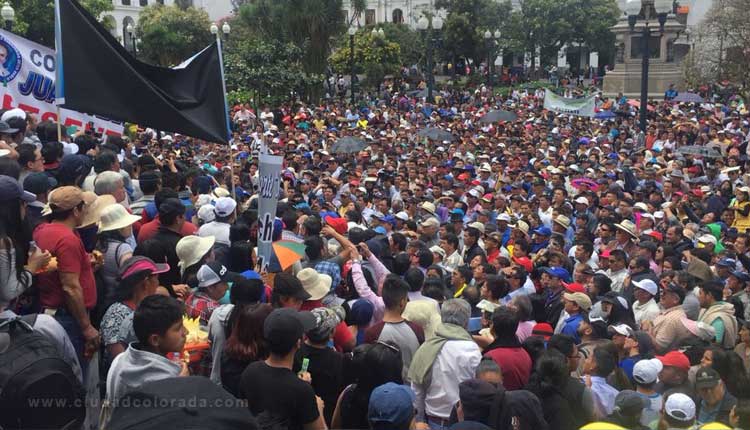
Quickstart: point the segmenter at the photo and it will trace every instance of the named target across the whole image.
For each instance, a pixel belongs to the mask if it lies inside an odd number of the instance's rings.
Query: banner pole
[[[57,132],[58,142],[62,142],[62,128],[61,124],[62,120],[61,114],[61,110],[59,105],[56,105],[57,121]]]

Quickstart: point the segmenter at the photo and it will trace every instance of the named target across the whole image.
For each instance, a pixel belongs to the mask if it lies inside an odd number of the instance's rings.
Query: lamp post
[[[211,23],[210,30],[211,34],[215,36],[217,40],[221,38],[224,42],[228,40],[231,29],[230,25],[226,21],[221,28],[221,34],[219,31],[219,26],[215,23]]]
[[[137,42],[136,37],[135,30],[131,22],[126,27],[126,31],[131,41],[132,52],[133,56],[137,58],[137,48],[136,44]]]
[[[640,49],[642,58],[641,87],[641,96],[639,114],[639,127],[645,136],[647,122],[648,80],[650,49],[650,41],[652,34],[655,34],[654,29],[648,25],[651,17],[650,10],[645,10],[643,24],[640,29],[641,34]],[[636,23],[639,17],[641,10],[644,5],[650,5],[640,0],[628,0],[622,7],[623,12],[627,15],[631,34],[636,34]],[[673,0],[653,0],[653,5],[659,25],[659,37],[663,34],[664,26],[667,19],[667,14],[671,12],[673,7]]]
[[[352,26],[348,29],[348,33],[350,38],[350,94],[350,103],[353,107],[355,103],[355,81],[354,58],[354,47],[355,35],[357,31],[357,27]]]
[[[5,25],[5,28],[7,31],[11,31],[15,18],[15,11],[13,7],[6,0],[0,10],[0,17],[1,15]]]
[[[434,100],[433,94],[434,86],[434,75],[433,52],[435,47],[434,45],[436,41],[433,37],[433,30],[440,31],[443,25],[443,19],[436,15],[430,18],[423,16],[420,18],[417,24],[418,29],[425,32],[428,44],[427,58],[428,78],[428,94],[427,101],[433,104]]]
[[[484,33],[484,38],[487,44],[488,53],[487,56],[488,83],[488,87],[492,88],[493,86],[495,53],[496,41],[500,41],[501,33],[498,29],[494,33],[487,29]]]

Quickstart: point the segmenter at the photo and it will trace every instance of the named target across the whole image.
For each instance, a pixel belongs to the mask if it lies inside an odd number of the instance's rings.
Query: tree
[[[300,60],[302,52],[295,44],[256,38],[234,38],[227,47],[224,61],[227,87],[230,100],[245,102],[253,101],[257,104],[263,103],[276,104],[287,101],[293,93],[303,96],[310,93],[312,89],[320,86],[323,80],[323,75],[313,75],[305,73]]]
[[[337,36],[343,33],[346,28],[342,11],[342,0],[254,0],[241,6],[239,16],[246,26],[255,30],[258,35],[268,40],[274,40],[284,43],[291,42],[301,49],[305,71],[312,73],[324,73],[326,65],[326,60],[331,51],[331,42]]]
[[[515,41],[515,46],[521,48],[524,52],[532,55],[532,67],[536,69],[535,58],[538,47],[542,58],[555,58],[559,49],[571,39],[572,26],[568,19],[567,2],[555,0],[521,0],[519,9],[513,13],[511,21],[511,36]]]
[[[436,0],[435,6],[446,10],[448,14],[444,24],[444,34],[443,47],[444,51],[454,57],[472,58],[476,65],[487,57],[487,46],[483,36],[485,30],[500,30],[504,35],[508,29],[506,24],[511,13],[511,1],[481,0]]]
[[[355,34],[354,64],[355,74],[365,74],[366,78],[364,86],[375,87],[381,83],[386,75],[398,75],[402,64],[400,46],[387,38],[380,39],[371,35],[370,31],[366,30]],[[336,73],[350,74],[350,56],[351,52],[348,43],[341,45],[332,55],[330,59],[331,65]]]
[[[144,8],[139,17],[136,33],[141,39],[140,47],[142,59],[153,64],[164,66],[175,66],[201,50],[214,41],[214,37],[209,30],[211,24],[207,12],[190,7],[184,10],[176,5],[166,6],[157,3]]]
[[[576,42],[581,49],[585,45],[591,52],[600,52],[600,58],[607,57],[613,53],[615,44],[615,37],[610,28],[615,25],[620,14],[619,8],[614,0],[568,0],[568,5],[565,9],[569,12],[567,20],[570,24],[571,28],[570,40]]]
[[[10,3],[15,10],[16,14],[13,28],[13,32],[21,36],[48,47],[54,47],[54,0],[11,0]],[[94,16],[100,18],[100,21],[106,28],[111,29],[112,22],[106,19],[104,13],[113,10],[113,4],[111,0],[80,0],[83,7]]]

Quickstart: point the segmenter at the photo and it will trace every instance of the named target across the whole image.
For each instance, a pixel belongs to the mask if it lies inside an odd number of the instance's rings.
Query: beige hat
[[[482,234],[486,233],[485,232],[485,229],[484,224],[477,222],[472,222],[467,225],[467,228],[473,228],[477,230]]]
[[[436,209],[435,205],[431,202],[423,202],[420,206],[421,209],[433,215],[436,215]]]
[[[632,207],[635,209],[636,209],[640,210],[644,212],[648,212],[648,208],[646,204],[642,202],[638,202]]]
[[[231,197],[231,193],[225,188],[221,187],[218,187],[213,191],[213,195],[217,198],[227,197]]]
[[[141,218],[135,215],[130,214],[122,205],[114,203],[116,204],[111,204],[102,209],[100,216],[100,220],[98,224],[98,228],[99,232],[119,230],[127,227],[139,221]]]
[[[615,224],[615,226],[619,229],[623,230],[634,238],[638,237],[636,233],[636,227],[634,223],[632,221],[628,220],[624,220],[620,223]]]
[[[446,257],[446,253],[444,249],[443,249],[439,246],[436,245],[429,248],[429,250],[433,253],[439,254],[442,257],[440,258],[444,258]]]
[[[430,217],[420,223],[421,226],[426,227],[439,227],[440,225],[439,221],[435,218],[434,217]]]
[[[514,226],[511,227],[521,231],[526,235],[528,235],[529,230],[529,226],[526,222],[522,220],[518,220]]]
[[[571,223],[570,218],[564,215],[558,215],[554,220],[554,222],[560,225],[566,229],[570,227]]]
[[[60,212],[72,209],[83,201],[87,206],[93,203],[97,196],[91,192],[83,192],[80,188],[72,186],[63,186],[51,191],[48,196],[48,202],[41,214],[45,217],[55,211]]]
[[[297,277],[304,289],[310,296],[309,300],[319,300],[326,296],[331,291],[332,279],[329,275],[318,273],[314,268],[306,268],[297,273]]]
[[[103,195],[101,196],[97,196],[91,203],[86,205],[84,209],[83,220],[79,228],[87,227],[99,223],[101,214],[104,209],[113,205],[117,205],[116,200],[112,195]]]
[[[587,294],[579,292],[574,293],[564,293],[563,295],[564,299],[569,301],[574,302],[581,308],[587,311],[591,308],[592,304],[590,299]]]
[[[215,242],[215,236],[202,237],[191,235],[181,238],[176,246],[176,254],[180,260],[178,264],[181,274],[184,274],[186,269],[200,262],[200,261],[212,248]]]

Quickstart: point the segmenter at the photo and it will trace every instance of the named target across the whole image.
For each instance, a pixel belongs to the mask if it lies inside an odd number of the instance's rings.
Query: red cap
[[[551,325],[547,323],[538,323],[532,327],[532,336],[536,335],[537,336],[542,336],[545,340],[549,340],[554,333],[554,331]]]
[[[531,259],[527,257],[513,257],[513,261],[523,267],[528,272],[526,273],[531,273],[533,269],[533,263]]]
[[[586,291],[584,285],[579,283],[566,283],[564,282],[562,283],[565,288],[572,293],[577,293],[577,292],[586,294]]]
[[[356,179],[353,179],[349,181],[350,185],[357,187],[360,185],[360,181]]]
[[[688,357],[684,354],[678,351],[671,351],[663,356],[657,356],[656,358],[662,362],[663,366],[670,366],[679,368],[688,371],[690,368],[690,363]]]
[[[610,258],[610,251],[609,249],[605,249],[599,254],[599,258]]]
[[[331,216],[327,216],[324,218],[326,223],[330,226],[338,233],[342,235],[347,234],[348,230],[348,225],[346,220],[342,218],[336,218]]]
[[[663,241],[663,234],[657,231],[653,231],[648,234],[648,235],[652,237],[658,241],[661,242]]]
[[[493,198],[493,195],[489,193],[487,193],[482,197],[482,201],[483,200],[487,202],[491,202]]]
[[[468,179],[469,178],[469,174],[467,173],[462,173],[458,175],[457,179],[460,181],[464,181]]]
[[[695,189],[692,189],[691,192],[696,196],[701,198],[705,195],[704,194],[699,188]]]
[[[482,183],[478,180],[473,180],[471,183],[471,185],[479,185]]]

